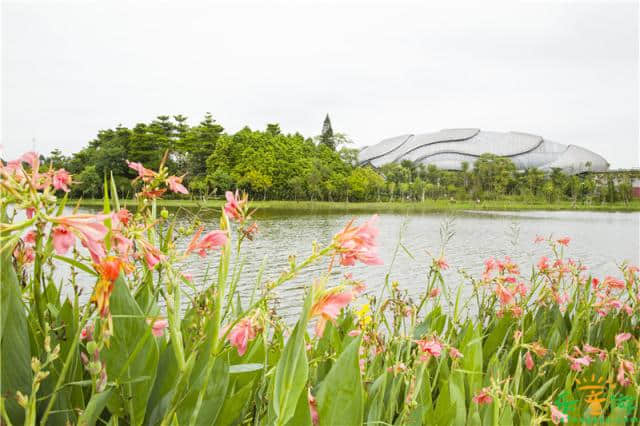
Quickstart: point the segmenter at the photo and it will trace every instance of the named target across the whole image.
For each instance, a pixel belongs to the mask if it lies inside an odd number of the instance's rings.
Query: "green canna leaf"
[[[78,419],[78,426],[94,426],[99,416],[103,411],[111,395],[113,388],[111,388],[99,393],[93,394],[86,407]]]
[[[146,322],[142,311],[130,293],[122,275],[116,280],[113,292],[110,298],[111,313],[113,317],[113,335],[110,339],[110,345],[101,352],[101,357],[106,363],[109,380],[118,383],[122,383],[114,394],[110,403],[110,409],[116,407],[119,399],[124,403],[124,410],[129,417],[131,425],[139,425],[143,422],[147,405],[155,380],[159,357],[157,343],[151,333],[151,328]],[[146,376],[146,380],[136,380]]]
[[[304,391],[308,376],[308,366],[305,347],[305,335],[313,297],[313,290],[311,287],[306,298],[302,312],[291,336],[288,340],[276,367],[274,382],[272,406],[276,425],[284,425],[294,416],[300,395]]]
[[[22,424],[24,420],[24,411],[17,403],[14,397],[18,390],[25,395],[30,395],[32,376],[32,371],[30,365],[32,355],[29,340],[29,330],[25,313],[21,299],[17,277],[11,260],[11,256],[8,252],[3,254],[0,260],[0,276],[1,280],[0,291],[0,374],[0,388],[2,397],[8,396],[4,401],[4,407],[9,417],[14,424]]]
[[[216,426],[231,426],[240,424],[243,414],[252,394],[254,382],[250,382],[231,395],[226,396],[219,416],[216,422]]]
[[[195,425],[202,426],[214,424],[222,408],[227,390],[229,381],[229,365],[225,358],[222,356],[216,359],[213,365],[209,379],[206,383],[207,388],[197,414]],[[196,407],[200,391],[205,384],[205,375],[206,374],[199,374],[196,379],[189,384],[189,389],[186,395],[181,401],[177,409],[177,417],[179,425],[188,425],[193,420],[192,416]],[[194,374],[198,374],[199,370],[194,370]],[[203,368],[202,373],[207,370]]]
[[[354,425],[361,425],[363,420],[363,394],[359,362],[360,338],[357,338],[343,351],[321,384],[317,396],[319,420],[319,425],[333,425],[340,424],[345,426]]]

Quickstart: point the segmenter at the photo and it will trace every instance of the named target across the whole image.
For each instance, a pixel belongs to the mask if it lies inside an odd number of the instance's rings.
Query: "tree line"
[[[313,139],[297,133],[284,134],[278,124],[270,124],[263,130],[254,130],[246,127],[234,133],[228,133],[207,113],[197,125],[189,125],[185,116],[160,116],[149,123],[139,123],[130,128],[122,126],[100,131],[80,152],[67,156],[56,150],[42,160],[58,168],[65,168],[74,175],[73,197],[98,198],[102,196],[103,176],[113,173],[120,196],[131,196],[133,191],[129,183],[136,173],[127,167],[125,160],[142,163],[145,167],[153,169],[158,167],[165,153],[169,153],[166,164],[172,174],[185,173],[184,182],[193,197],[217,197],[230,188],[246,191],[255,199],[350,201],[423,201],[429,199],[488,200],[508,198],[526,202],[547,202],[566,201],[594,203],[628,202],[631,198],[631,182],[629,176],[612,174],[604,178],[592,174],[568,175],[557,169],[548,174],[536,169],[517,171],[510,159],[488,154],[482,155],[474,164],[464,163],[462,171],[449,171],[406,161],[386,165],[378,169],[357,164],[357,150],[349,147],[349,139],[344,135],[333,131],[329,117],[325,118],[321,134]]]

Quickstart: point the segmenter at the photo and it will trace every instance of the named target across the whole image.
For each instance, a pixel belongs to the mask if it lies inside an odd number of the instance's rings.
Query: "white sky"
[[[638,166],[638,2],[634,1],[450,1],[246,1],[28,1],[4,0],[2,10],[2,143],[7,158],[14,158],[36,142],[36,149],[45,154],[58,147],[67,153],[79,150],[102,129],[148,121],[161,114],[184,114],[195,124],[208,110],[230,132],[245,126],[262,129],[268,122],[279,122],[283,130],[311,136],[319,134],[325,113],[331,114],[334,130],[348,133],[360,147],[397,134],[426,132],[453,127],[478,127],[486,130],[531,132],[561,143],[581,145],[604,156],[614,168]]]

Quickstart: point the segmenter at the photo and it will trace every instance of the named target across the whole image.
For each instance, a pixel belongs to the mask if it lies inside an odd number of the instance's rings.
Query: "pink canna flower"
[[[551,415],[552,422],[555,424],[564,423],[568,423],[568,415],[559,410],[555,405],[551,405],[550,407]]]
[[[611,289],[624,289],[626,288],[626,284],[623,280],[617,279],[611,276],[607,276],[604,280],[603,285]]]
[[[250,318],[244,318],[232,329],[228,336],[228,340],[232,346],[236,347],[239,356],[243,356],[247,350],[247,346],[249,341],[254,339],[256,335],[256,331],[255,327]]]
[[[515,292],[519,294],[521,297],[525,297],[529,290],[529,289],[524,283],[520,282],[521,283],[518,283],[515,289]]]
[[[548,271],[550,269],[549,260],[546,256],[543,256],[539,261],[537,265],[539,270],[542,272]]]
[[[188,281],[191,282],[193,281],[193,275],[190,273],[182,273],[183,278]]]
[[[74,244],[75,238],[71,231],[64,225],[60,225],[53,228],[52,233],[52,240],[54,249],[58,255],[62,255],[68,252],[68,251]]]
[[[109,215],[97,214],[99,215],[83,214],[74,215],[52,218],[52,222],[63,225],[79,233],[82,238],[90,241],[101,242],[103,241],[108,231],[103,221],[110,217]]]
[[[630,361],[626,360],[621,360],[617,375],[616,377],[621,386],[625,387],[629,386],[632,382],[631,378],[634,374],[635,370],[634,364]]]
[[[127,227],[133,215],[126,209],[124,208],[112,214],[112,229],[120,230],[124,227]]]
[[[92,324],[87,324],[82,330],[80,336],[80,340],[92,340],[93,338],[94,325]]]
[[[27,152],[20,157],[18,161],[23,162],[29,164],[34,175],[38,173],[39,167],[39,154],[33,151],[29,152]]]
[[[18,264],[23,265],[32,263],[35,259],[35,252],[32,246],[25,245],[17,245],[13,252],[13,256],[14,256]]]
[[[568,357],[571,363],[571,367],[570,365],[571,370],[578,372],[581,372],[583,368],[585,368],[589,366],[592,361],[591,357],[584,355],[586,356],[578,357]]]
[[[456,359],[463,358],[463,354],[456,348],[455,347],[451,347],[449,350],[449,355],[452,359]]]
[[[438,287],[434,287],[429,293],[429,297],[431,298],[435,298],[438,297],[440,293],[440,289]]]
[[[505,287],[502,284],[498,283],[495,288],[495,292],[500,301],[501,305],[509,305],[513,303],[515,299],[514,294]]]
[[[169,176],[167,179],[167,184],[170,190],[176,193],[188,194],[188,192],[187,188],[183,185],[182,186],[182,181],[184,176],[179,177],[175,176]]]
[[[485,269],[484,268],[484,273],[485,275],[490,273],[495,269],[497,265],[496,260],[492,257],[484,261]]]
[[[348,334],[348,336],[352,337],[356,337],[360,335],[361,334],[361,330],[355,329],[353,330],[351,330]]]
[[[376,251],[376,239],[379,231],[375,225],[378,216],[374,215],[370,220],[365,222],[359,226],[353,226],[353,220],[348,223],[343,230],[334,236],[334,245],[336,252],[340,257],[340,263],[344,266],[351,266],[355,265],[356,260],[368,265],[379,265],[383,263]]]
[[[225,195],[227,202],[224,207],[224,211],[230,219],[240,223],[244,222],[244,208],[247,202],[247,198],[240,199],[239,195],[237,190],[234,195],[234,193],[230,191],[226,191]]]
[[[311,393],[310,388],[308,391],[308,403],[313,426],[317,426],[319,423],[319,417],[317,407],[317,403],[315,398]]]
[[[114,246],[119,255],[125,258],[128,256],[133,246],[133,241],[125,237],[119,233],[114,233],[113,237]]]
[[[617,349],[621,348],[623,343],[631,338],[633,336],[629,333],[620,333],[615,336],[615,346]]]
[[[333,289],[328,291],[314,303],[311,309],[311,317],[318,317],[315,329],[316,336],[321,337],[323,334],[327,321],[329,320],[333,322],[338,316],[342,308],[348,305],[353,299],[353,294],[350,290],[341,291]]]
[[[428,337],[430,338],[423,339],[416,342],[421,351],[425,354],[421,359],[426,360],[431,356],[436,357],[440,357],[443,347],[442,343],[435,337]]]
[[[477,404],[481,405],[486,404],[491,404],[493,400],[490,394],[489,393],[489,388],[485,387],[477,394],[472,398],[472,401]]]
[[[26,215],[28,219],[32,219],[35,212],[35,208],[33,207],[30,207],[26,208]]]
[[[565,237],[563,238],[559,239],[558,238],[557,243],[564,246],[568,246],[570,241],[570,237]]]
[[[162,337],[164,334],[164,330],[168,327],[169,323],[166,319],[159,319],[155,321],[154,320],[152,327],[152,334],[156,337]]]
[[[434,265],[437,269],[441,270],[445,270],[449,268],[449,266],[445,259],[443,257],[437,258],[439,259],[434,260]]]
[[[589,354],[597,354],[600,360],[602,361],[606,360],[607,352],[603,350],[596,347],[594,347],[588,344],[584,344],[583,347],[584,352],[588,353]]]
[[[134,170],[138,173],[138,178],[142,179],[144,183],[152,180],[158,174],[150,169],[146,169],[141,163],[137,162],[130,162],[126,160],[128,167]]]
[[[539,235],[536,235],[534,241],[535,244],[541,243],[541,242],[545,241],[545,238]]]
[[[35,244],[36,234],[37,233],[33,230],[29,230],[23,237],[23,241],[27,244]]]
[[[528,350],[525,355],[525,365],[527,369],[527,370],[531,371],[534,368],[535,364],[532,356],[530,352]]]
[[[69,186],[72,182],[72,177],[70,173],[64,169],[58,169],[53,175],[53,187],[57,190],[62,190],[65,192],[69,192]]]
[[[156,247],[147,241],[143,239],[139,239],[138,242],[140,243],[145,260],[147,264],[148,269],[151,270],[159,263],[165,260],[166,256]]]
[[[202,239],[198,240],[204,228],[202,226],[194,235],[184,254],[188,254],[198,249],[198,252],[201,257],[206,257],[207,251],[224,246],[228,240],[226,232],[219,230],[215,230],[207,233]]]

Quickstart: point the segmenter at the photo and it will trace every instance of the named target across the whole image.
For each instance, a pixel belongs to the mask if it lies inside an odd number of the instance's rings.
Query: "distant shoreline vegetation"
[[[631,177],[627,174],[588,175],[570,176],[557,169],[547,174],[534,168],[519,173],[510,159],[484,154],[473,165],[463,164],[463,171],[440,170],[433,166],[417,165],[409,161],[384,165],[378,169],[357,165],[357,150],[349,147],[351,141],[344,135],[333,131],[329,117],[325,118],[320,135],[314,138],[305,137],[299,133],[283,134],[278,124],[269,124],[265,130],[253,130],[247,127],[235,133],[227,133],[208,113],[199,124],[189,125],[185,116],[161,116],[149,123],[140,123],[130,128],[121,126],[101,131],[85,148],[69,156],[57,150],[42,159],[43,163],[68,170],[76,183],[70,195],[74,198],[101,198],[104,176],[113,173],[119,195],[124,198],[132,197],[136,190],[130,184],[136,172],[128,167],[126,161],[138,162],[151,169],[157,169],[166,153],[168,173],[186,173],[183,182],[195,198],[217,198],[230,188],[245,191],[255,200],[325,201],[334,202],[376,202],[376,209],[387,209],[387,203],[412,202],[410,209],[421,209],[444,204],[446,209],[473,208],[486,205],[499,209],[504,205],[511,209],[562,209],[610,210],[637,210],[637,204],[632,199]]]
[[[420,213],[456,211],[584,211],[623,212],[640,212],[640,200],[635,200],[628,203],[582,204],[575,204],[565,201],[559,201],[551,204],[545,203],[528,203],[512,200],[489,200],[480,202],[470,201],[428,200],[421,202],[406,202],[402,201],[386,202],[343,202],[271,200],[267,201],[255,201],[251,204],[258,212],[263,211],[276,212],[280,211],[287,212],[334,213],[370,213],[375,212]],[[223,199],[196,200],[191,199],[157,199],[157,205],[161,207],[206,208],[221,208],[225,204]],[[103,199],[77,199],[69,201],[68,206],[78,205],[84,207],[102,207]],[[135,200],[122,200],[123,205],[135,205]]]

